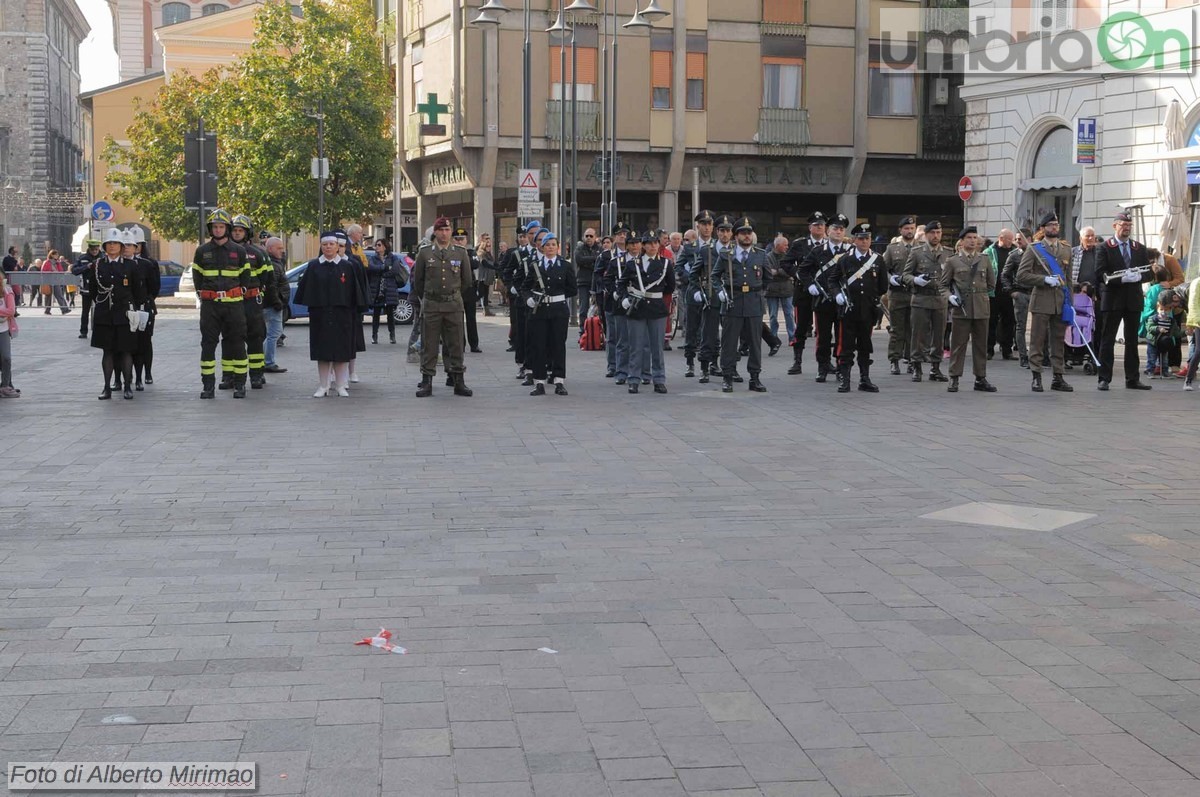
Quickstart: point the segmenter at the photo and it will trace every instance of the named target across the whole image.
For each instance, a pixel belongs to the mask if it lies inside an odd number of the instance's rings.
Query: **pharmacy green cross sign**
[[[427,102],[416,105],[419,114],[427,117],[428,122],[420,125],[420,134],[424,136],[445,135],[446,131],[445,125],[439,124],[438,120],[441,115],[449,112],[449,106],[438,102],[437,94],[431,92],[427,97]]]

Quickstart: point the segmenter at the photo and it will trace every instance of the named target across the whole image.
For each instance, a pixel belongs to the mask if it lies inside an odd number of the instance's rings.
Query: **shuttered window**
[[[799,24],[804,22],[804,0],[763,0],[763,20],[766,22]]]
[[[705,110],[706,53],[700,52],[687,52],[686,57],[686,109],[691,110]]]
[[[582,101],[590,101],[594,99],[597,80],[597,49],[593,47],[577,47],[576,53],[578,72],[577,86],[578,99]],[[549,51],[551,99],[570,99],[570,91],[572,60],[570,47],[565,47],[565,80],[559,75],[562,70],[561,47],[551,46]]]
[[[670,109],[672,105],[671,91],[672,77],[672,53],[668,51],[652,51],[651,56],[652,105],[653,109]]]

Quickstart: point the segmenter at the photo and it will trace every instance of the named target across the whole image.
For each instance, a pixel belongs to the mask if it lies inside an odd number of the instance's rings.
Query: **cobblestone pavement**
[[[1032,395],[1016,362],[991,362],[994,397],[877,373],[883,393],[835,395],[835,385],[785,375],[788,353],[767,360],[765,396],[683,380],[681,352],[668,353],[671,395],[630,395],[603,379],[601,353],[569,353],[570,397],[528,397],[502,344],[506,318],[486,319],[482,355],[467,355],[472,399],[454,398],[438,378],[432,400],[412,397],[419,376],[399,345],[368,346],[352,398],[315,400],[304,325],[291,325],[279,361],[292,370],[245,400],[198,401],[196,322],[181,312],[160,317],[156,384],[132,401],[98,402],[98,355],[75,337],[78,318],[27,313],[15,349],[16,382],[26,397],[5,402],[0,649],[0,740],[5,760],[257,761],[261,794],[550,797],[705,795],[839,797],[1194,797],[1200,794],[1200,580],[1198,576],[1195,397],[1164,381],[1151,393],[1096,392],[1092,380],[1072,371],[1077,393]],[[406,656],[351,644],[383,627],[393,630]]]

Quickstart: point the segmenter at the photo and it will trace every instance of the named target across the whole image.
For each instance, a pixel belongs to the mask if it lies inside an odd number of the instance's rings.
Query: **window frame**
[[[918,91],[917,78],[918,74],[916,68],[896,69],[887,67],[877,62],[870,62],[868,68],[868,103],[867,114],[868,118],[896,119],[915,119],[918,115],[918,106],[917,97]],[[889,81],[901,76],[907,78],[910,84],[909,109],[907,113],[882,112],[877,109],[872,109],[873,85],[873,79],[877,76]]]
[[[187,3],[176,0],[165,3],[161,6],[161,22],[163,26],[174,25],[189,21],[191,18],[192,6]],[[182,9],[185,15],[181,18],[167,21],[168,9],[175,10]]]
[[[651,50],[650,76],[651,82],[651,110],[674,110],[674,100],[672,83],[674,78],[673,69],[673,52],[666,50]],[[665,85],[660,85],[657,76],[660,63],[664,63],[666,74]],[[665,92],[665,105],[661,104],[659,92]]]
[[[805,108],[805,83],[806,59],[793,57],[780,57],[768,56],[762,58],[762,68],[763,90],[762,103],[760,107],[787,110],[801,110]],[[799,69],[798,90],[799,94],[798,103],[795,107],[779,105],[767,105],[767,66],[789,67],[793,66]],[[777,90],[777,94],[782,93]]]

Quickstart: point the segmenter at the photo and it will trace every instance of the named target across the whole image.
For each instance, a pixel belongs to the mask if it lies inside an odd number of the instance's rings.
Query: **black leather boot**
[[[246,395],[246,377],[243,375],[239,375],[234,378],[233,387],[233,398],[238,399],[243,399]]]
[[[726,376],[723,380],[722,393],[733,393],[733,380],[731,376]]]
[[[959,377],[955,376],[950,376],[950,384],[948,385],[947,392],[955,393],[959,392]]]
[[[542,396],[546,395],[546,392],[544,383],[535,382],[534,389],[530,393],[531,396]]]
[[[948,378],[942,373],[940,365],[936,363],[932,365],[929,376],[929,380],[935,382],[947,382]]]
[[[1051,386],[1051,391],[1066,392],[1073,392],[1074,388],[1067,383],[1061,374],[1056,374],[1053,378]]]
[[[688,356],[686,359],[686,371],[684,376],[687,378],[695,378],[695,368],[694,357]]]
[[[458,396],[469,397],[473,396],[473,391],[466,386],[463,373],[460,372],[453,375],[453,379],[454,395]]]
[[[826,383],[828,373],[827,366],[823,363],[818,363],[818,375],[815,379],[815,382],[820,383]]]
[[[233,378],[232,374],[222,374],[222,378],[218,386],[219,390],[230,390],[233,386]]]
[[[1034,372],[1032,375],[1031,391],[1041,393],[1043,390],[1042,378],[1040,372]]]
[[[915,383],[921,382],[923,378],[922,373],[922,364],[918,362],[911,363],[912,373],[911,381]]]
[[[870,365],[859,365],[860,375],[860,381],[858,387],[859,391],[874,393],[879,393],[879,388],[870,379]]]
[[[786,371],[790,375],[797,375],[802,373],[802,362],[803,346],[798,339],[793,347],[793,365]]]
[[[428,375],[424,375],[415,394],[417,398],[428,397],[433,394],[432,385],[432,377]]]
[[[992,393],[997,392],[997,389],[984,377],[976,377],[973,390],[978,391]]]
[[[839,366],[837,372],[837,378],[838,384],[837,393],[846,393],[850,392],[850,368],[847,364],[846,366]]]
[[[751,392],[765,393],[767,390],[760,380],[759,373],[757,372],[751,372],[748,388]]]
[[[211,399],[215,398],[215,376],[211,375],[202,377],[202,390],[200,394],[200,399]]]
[[[901,371],[900,370],[899,361],[892,361],[890,368],[890,375],[900,375]]]
[[[710,364],[705,361],[701,361],[701,375],[698,381],[702,384],[706,384],[710,382]]]

